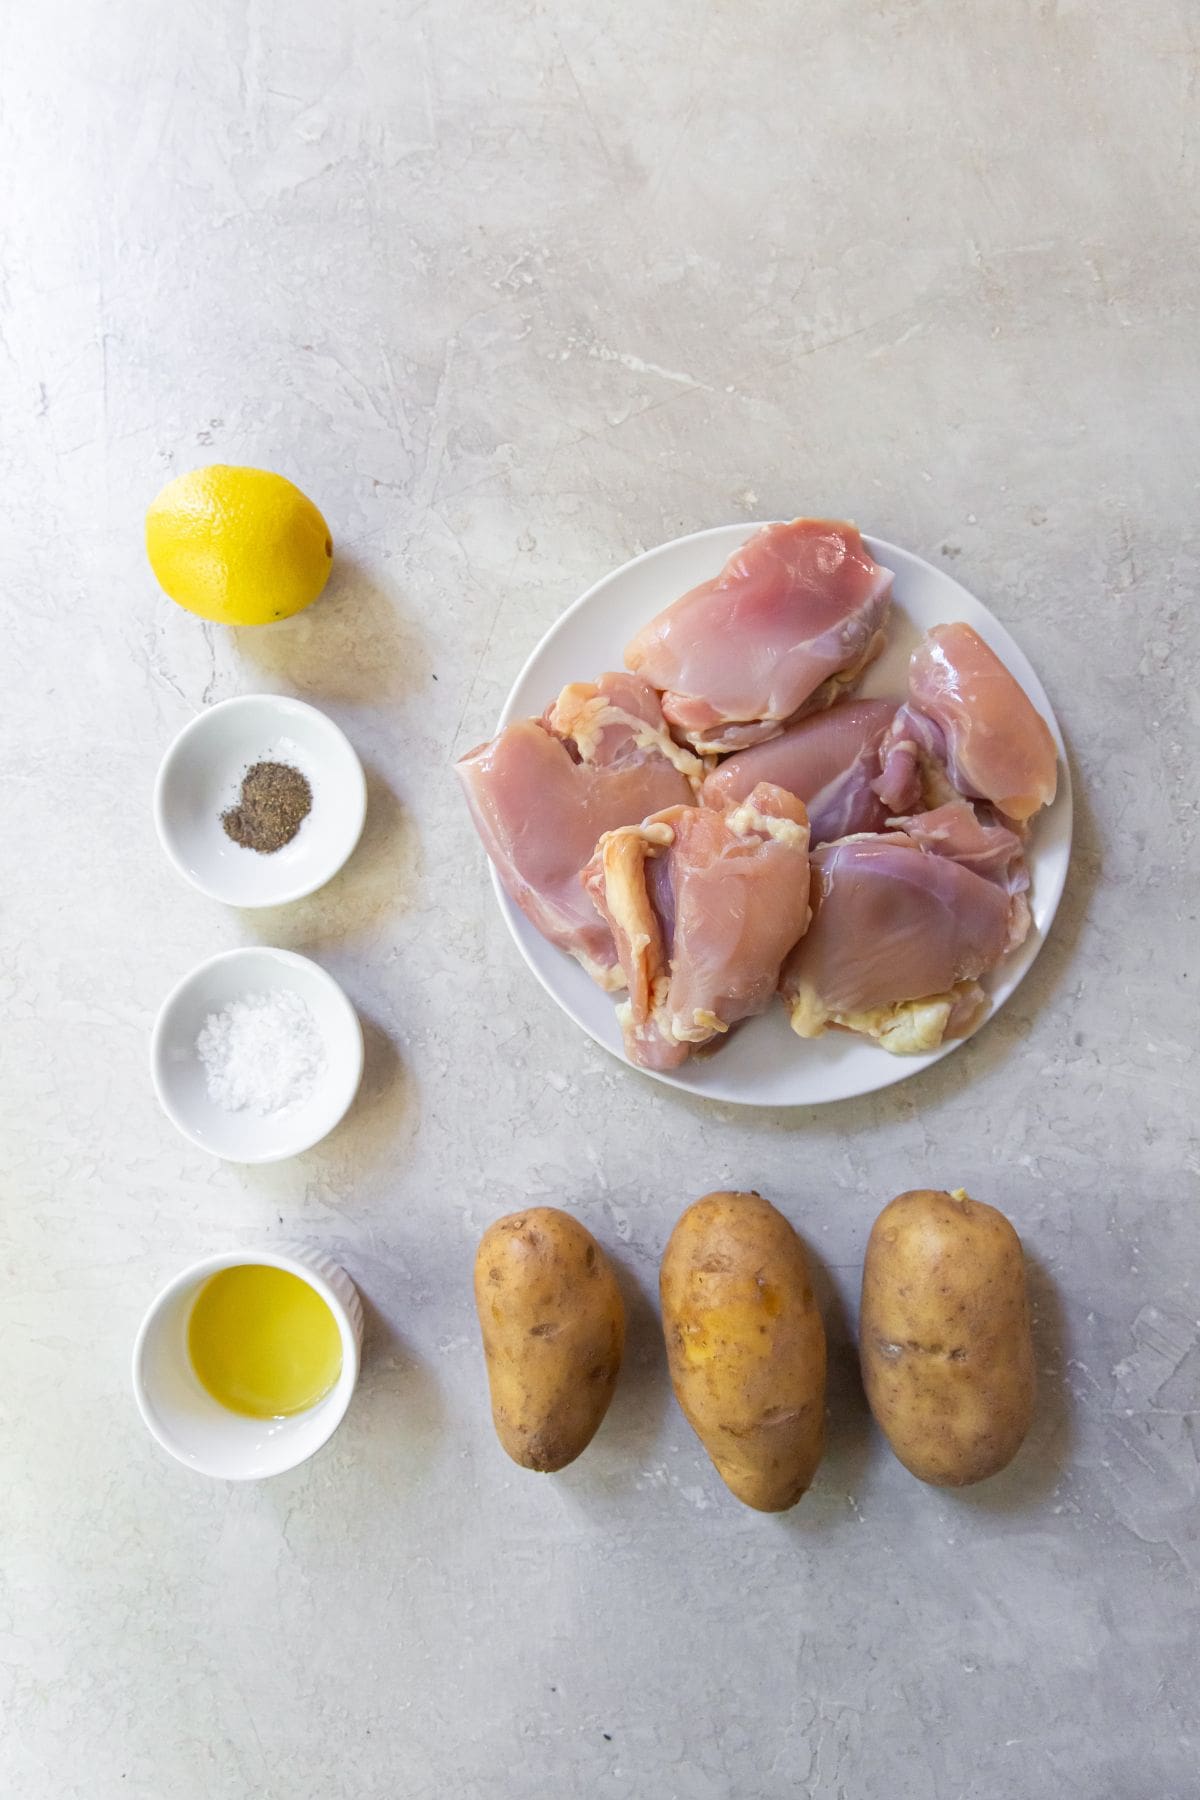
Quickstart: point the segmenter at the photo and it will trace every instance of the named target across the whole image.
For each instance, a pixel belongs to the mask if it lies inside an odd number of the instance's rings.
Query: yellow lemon
[[[146,548],[155,576],[168,595],[186,609],[202,617],[235,626],[263,625],[299,612],[318,597],[327,581],[332,561],[332,541],[327,524],[315,505],[292,483],[278,474],[253,468],[217,464],[189,472],[168,483],[153,502],[146,517]]]

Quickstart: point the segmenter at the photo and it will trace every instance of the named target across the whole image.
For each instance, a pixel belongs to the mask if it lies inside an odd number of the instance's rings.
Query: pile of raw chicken
[[[618,1009],[628,1058],[647,1069],[672,1070],[780,997],[800,1038],[815,1038],[832,1026],[863,1034],[894,1053],[923,1052],[971,1029],[987,1008],[981,980],[1030,930],[1025,842],[1031,817],[1056,794],[1056,746],[1048,728],[1012,675],[970,626],[954,622],[931,629],[912,654],[904,701],[849,697],[884,642],[894,576],[872,558],[852,524],[803,519],[758,530],[715,577],[671,604],[626,646],[626,670],[566,687],[541,718],[515,722],[457,764],[475,823],[506,890],[534,925],[606,990],[626,996]]]

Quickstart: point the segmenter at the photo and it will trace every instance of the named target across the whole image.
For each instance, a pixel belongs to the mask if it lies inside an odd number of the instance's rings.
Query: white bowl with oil
[[[134,1346],[132,1372],[135,1399],[146,1427],[165,1450],[194,1472],[229,1481],[257,1480],[281,1473],[305,1461],[328,1441],[345,1415],[359,1375],[363,1329],[362,1303],[350,1277],[328,1257],[289,1245],[288,1249],[255,1249],[208,1257],[184,1270],[159,1293],[144,1318]],[[189,1342],[194,1307],[209,1281],[226,1270],[258,1267],[286,1272],[308,1285],[328,1309],[337,1328],[341,1352],[340,1369],[326,1392],[304,1409],[279,1416],[252,1415],[221,1403],[199,1378]]]
[[[296,698],[246,694],[208,707],[182,729],[162,760],[154,791],[154,816],[159,838],[170,861],[184,878],[209,897],[236,907],[253,908],[285,904],[313,893],[337,873],[356,847],[365,819],[367,798],[364,772],[356,752],[340,728],[320,710]],[[237,803],[244,773],[258,762],[283,762],[308,779],[313,805],[290,843],[266,854],[236,843],[224,830],[222,814]]]

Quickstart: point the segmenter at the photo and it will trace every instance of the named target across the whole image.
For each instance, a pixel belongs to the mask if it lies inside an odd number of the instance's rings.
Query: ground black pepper
[[[243,777],[239,802],[220,816],[226,834],[237,844],[263,854],[275,853],[294,838],[312,807],[312,790],[306,777],[291,765],[265,760],[249,767]]]

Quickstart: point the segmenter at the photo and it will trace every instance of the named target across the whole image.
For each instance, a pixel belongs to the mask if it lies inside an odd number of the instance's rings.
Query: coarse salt
[[[195,1046],[206,1075],[207,1092],[213,1103],[228,1112],[248,1110],[264,1116],[300,1104],[310,1096],[325,1065],[325,1046],[320,1030],[302,998],[290,989],[248,993],[206,1017]]]

